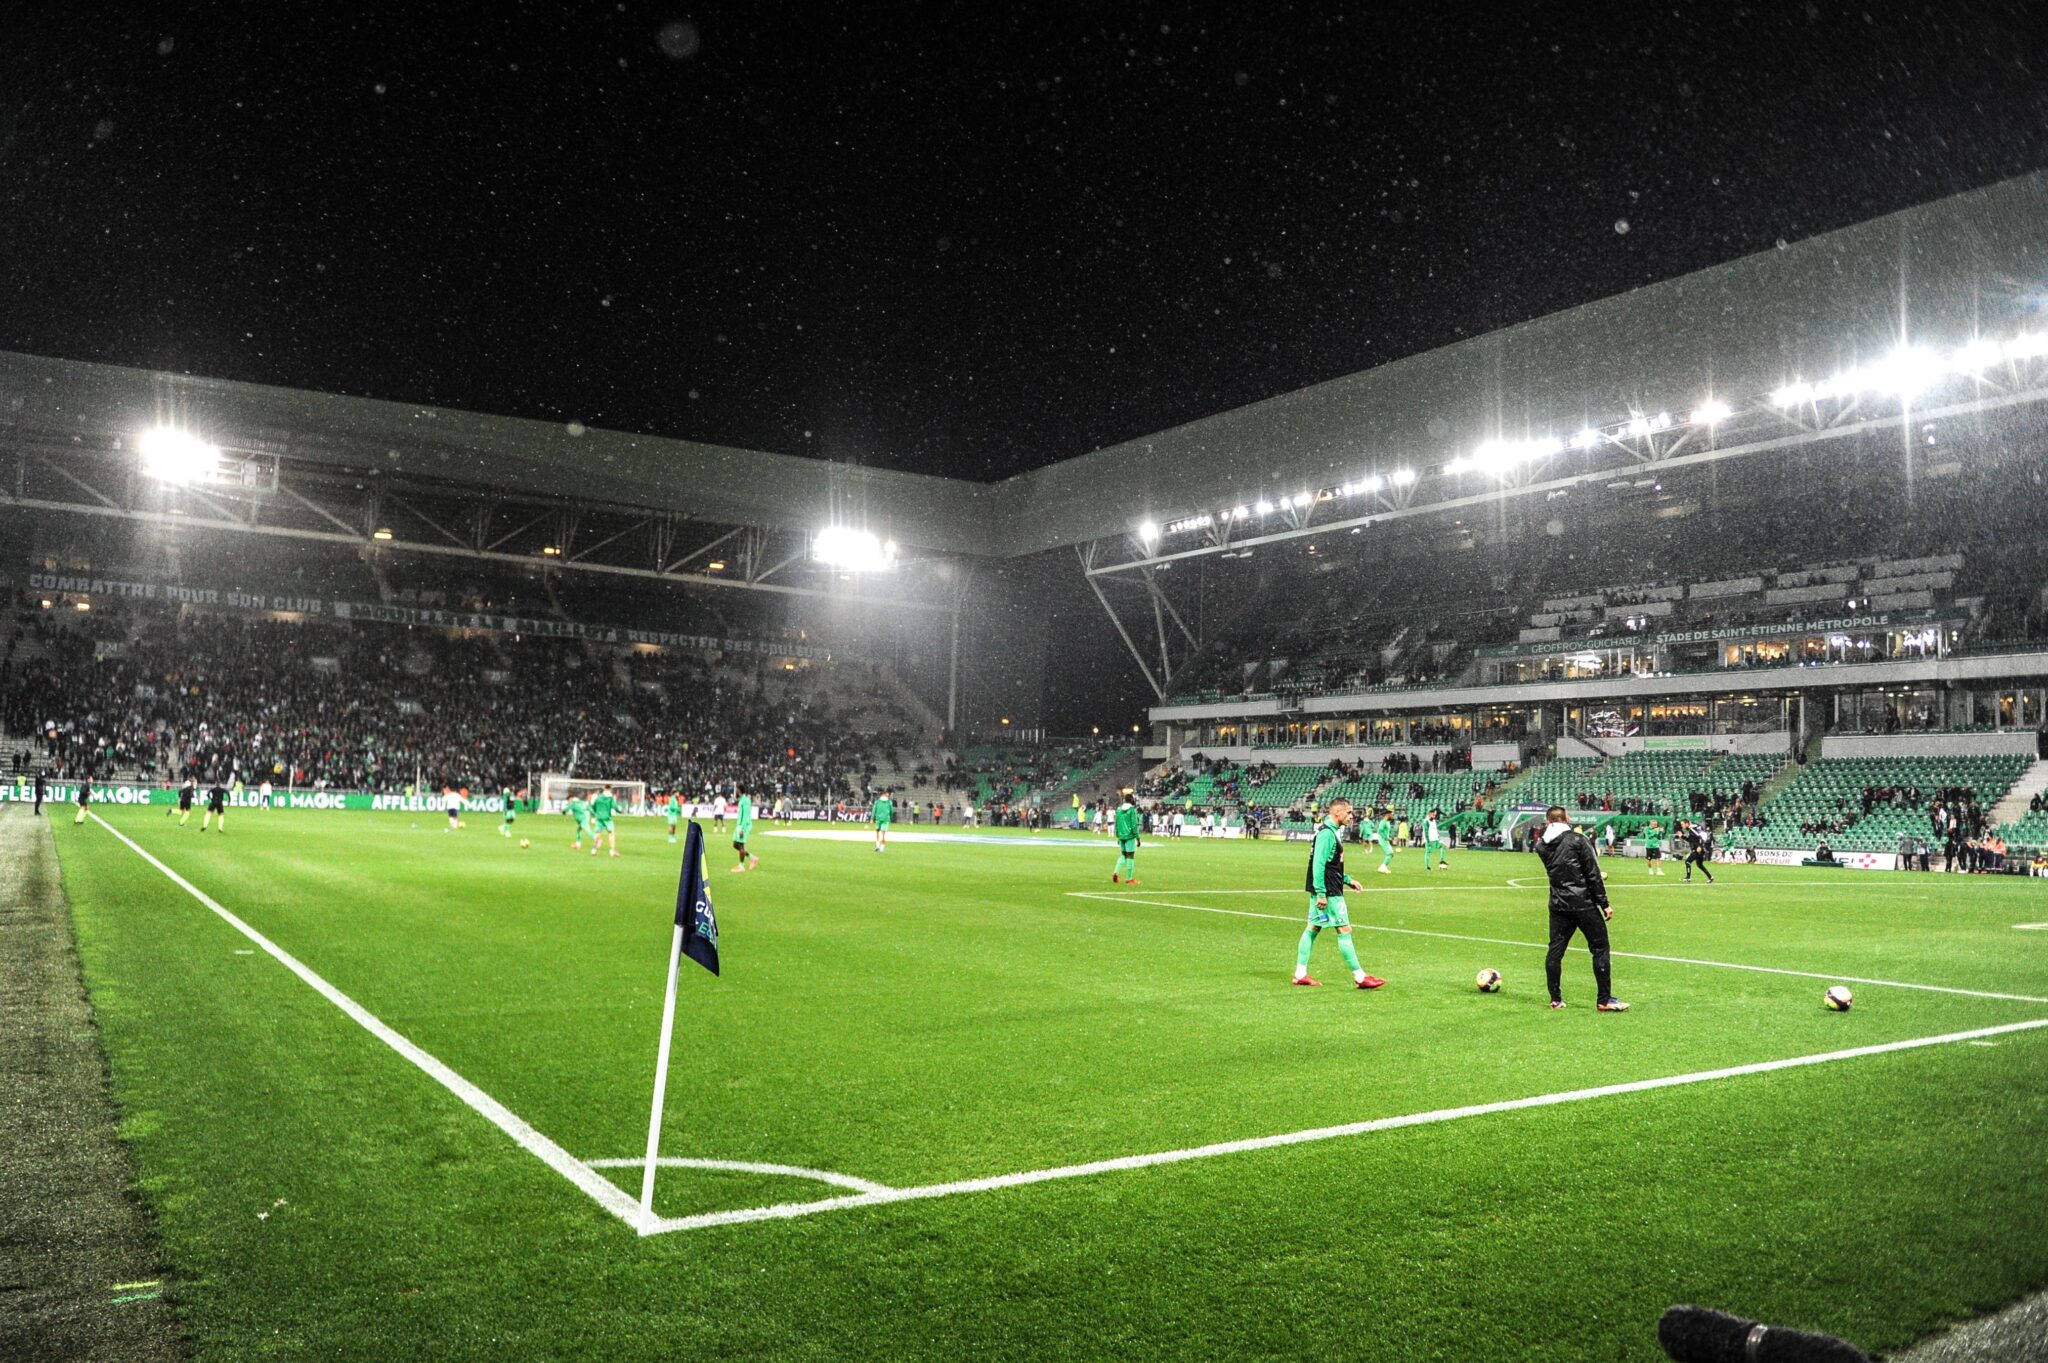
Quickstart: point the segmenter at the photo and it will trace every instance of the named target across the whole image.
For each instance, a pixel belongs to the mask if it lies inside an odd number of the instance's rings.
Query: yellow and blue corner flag
[[[701,827],[693,820],[688,827],[676,908],[675,925],[682,930],[681,952],[715,975],[719,975],[718,929],[705,872],[705,853]]]

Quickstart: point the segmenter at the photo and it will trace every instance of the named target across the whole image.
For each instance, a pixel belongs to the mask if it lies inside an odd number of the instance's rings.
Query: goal
[[[591,779],[574,777],[560,773],[544,773],[539,777],[536,789],[541,813],[559,813],[564,811],[569,800],[579,797],[587,801],[605,789],[610,788],[624,812],[634,815],[644,815],[647,811],[647,785],[644,781]]]

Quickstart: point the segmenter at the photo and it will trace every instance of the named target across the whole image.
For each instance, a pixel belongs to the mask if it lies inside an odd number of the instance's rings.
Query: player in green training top
[[[894,813],[894,803],[885,789],[878,792],[872,806],[872,815],[875,837],[875,849],[878,853],[886,851],[887,836]]]
[[[1433,870],[1432,857],[1438,866],[1447,867],[1447,858],[1444,851],[1441,809],[1430,809],[1424,825],[1425,871]]]
[[[1390,866],[1394,849],[1394,827],[1391,808],[1383,809],[1377,821],[1373,823],[1368,810],[1368,818],[1361,828],[1361,833],[1369,832],[1373,840],[1378,843],[1382,853],[1382,858],[1377,870],[1380,874],[1391,874]]]
[[[500,831],[501,835],[510,838],[512,831],[512,826],[516,820],[516,804],[515,793],[510,787],[502,789],[502,810]]]
[[[668,828],[668,842],[673,845],[677,840],[677,831],[681,816],[681,803],[678,793],[671,792],[664,807]]]
[[[590,802],[590,818],[594,836],[591,851],[592,856],[598,855],[599,847],[609,839],[610,857],[617,857],[616,836],[613,823],[617,802],[611,787],[607,786]]]
[[[1127,791],[1115,814],[1114,833],[1119,849],[1119,855],[1113,875],[1113,883],[1140,884],[1135,875],[1135,856],[1139,848],[1142,819],[1134,794]]]
[[[740,860],[732,870],[736,872],[744,872],[758,867],[759,859],[748,851],[747,844],[751,834],[754,820],[754,805],[751,796],[746,793],[743,787],[735,784],[736,809],[733,830],[732,845]]]
[[[1385,982],[1363,970],[1352,936],[1343,890],[1361,888],[1344,870],[1341,835],[1353,812],[1350,802],[1340,797],[1332,801],[1316,828],[1305,886],[1310,896],[1307,925],[1298,945],[1297,962],[1292,981],[1293,985],[1315,987],[1321,984],[1308,974],[1308,964],[1315,941],[1324,927],[1336,928],[1340,954],[1353,973],[1355,985],[1361,989],[1379,989]]]
[[[574,796],[567,801],[566,811],[574,821],[576,833],[571,847],[578,851],[582,850],[582,842],[585,835],[591,832],[589,806],[580,796]]]

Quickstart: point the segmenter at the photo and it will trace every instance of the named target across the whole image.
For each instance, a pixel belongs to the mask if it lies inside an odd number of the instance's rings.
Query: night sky
[[[606,426],[979,479],[1001,476],[2048,164],[2048,84],[2029,57],[2044,50],[2023,3],[1907,7],[1822,4],[1644,6],[1339,6],[674,6],[629,4],[476,7],[444,20],[419,7],[110,5],[111,18],[16,3],[0,19],[0,348]]]

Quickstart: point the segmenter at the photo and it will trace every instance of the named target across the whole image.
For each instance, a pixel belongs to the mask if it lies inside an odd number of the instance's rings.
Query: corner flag
[[[641,1210],[651,1218],[658,1157],[660,1129],[671,1050],[680,960],[686,955],[715,975],[719,974],[718,929],[706,882],[704,846],[702,827],[693,820],[688,826],[676,904],[673,935],[667,970],[667,980],[641,1194]]]
[[[680,951],[715,975],[719,974],[718,929],[704,871],[705,859],[701,827],[692,820],[686,835],[682,869],[677,898],[675,924],[682,932]]]

